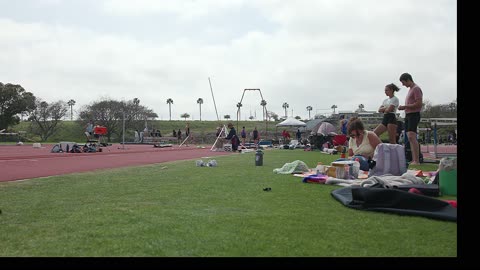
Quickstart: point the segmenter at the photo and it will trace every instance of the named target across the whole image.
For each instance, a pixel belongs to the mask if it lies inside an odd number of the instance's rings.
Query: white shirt
[[[385,99],[382,104],[382,105],[386,110],[390,105],[394,105],[394,110],[387,113],[396,113],[399,105],[399,99],[395,96],[393,96],[393,97]]]

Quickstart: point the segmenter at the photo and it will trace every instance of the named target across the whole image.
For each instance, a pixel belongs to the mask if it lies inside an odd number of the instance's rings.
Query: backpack
[[[407,170],[405,155],[405,151],[403,146],[398,144],[381,143],[377,145],[377,146],[374,152],[373,160],[376,166],[369,170],[369,177],[374,176],[379,176],[387,174],[399,176],[403,175]]]
[[[55,144],[51,150],[51,153],[59,153],[63,152],[63,151],[60,144]]]

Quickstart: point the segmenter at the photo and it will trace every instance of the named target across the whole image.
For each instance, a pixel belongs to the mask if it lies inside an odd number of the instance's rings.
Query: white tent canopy
[[[294,118],[288,118],[275,126],[280,127],[301,127],[306,126],[306,123],[303,122]]]

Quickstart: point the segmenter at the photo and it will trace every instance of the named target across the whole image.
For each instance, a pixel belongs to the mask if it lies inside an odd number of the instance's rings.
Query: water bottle
[[[344,179],[350,179],[350,165],[346,164],[344,166],[345,175],[344,173]]]
[[[360,163],[358,158],[356,158],[352,166],[352,175],[355,179],[358,178],[360,169]]]

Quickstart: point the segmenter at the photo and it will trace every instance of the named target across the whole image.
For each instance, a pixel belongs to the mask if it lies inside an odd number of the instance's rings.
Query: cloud
[[[20,84],[28,90],[47,101],[76,99],[78,107],[103,97],[128,100],[139,97],[142,104],[151,108],[163,119],[168,119],[167,97],[173,99],[172,118],[180,120],[180,114],[187,112],[195,118],[199,118],[197,99],[203,97],[202,119],[217,119],[208,81],[210,76],[219,117],[228,114],[236,118],[236,103],[240,101],[244,88],[260,88],[267,103],[267,109],[283,116],[283,102],[289,103],[289,114],[308,117],[307,106],[313,106],[312,113],[329,113],[333,104],[338,106],[337,110],[354,110],[362,103],[367,110],[376,110],[385,97],[384,86],[392,82],[400,86],[398,78],[402,72],[409,72],[424,91],[424,98],[435,104],[448,103],[457,98],[457,84],[456,1],[392,1],[249,1],[127,1],[118,0],[100,2],[85,9],[98,9],[81,20],[64,21],[64,17],[53,20],[49,16],[18,19],[12,11],[0,16],[0,81]],[[260,120],[262,110],[258,93],[246,92],[243,100],[242,118],[248,117],[251,109]],[[56,1],[56,13],[68,7],[70,1]],[[407,92],[405,86],[397,94],[402,103]]]

